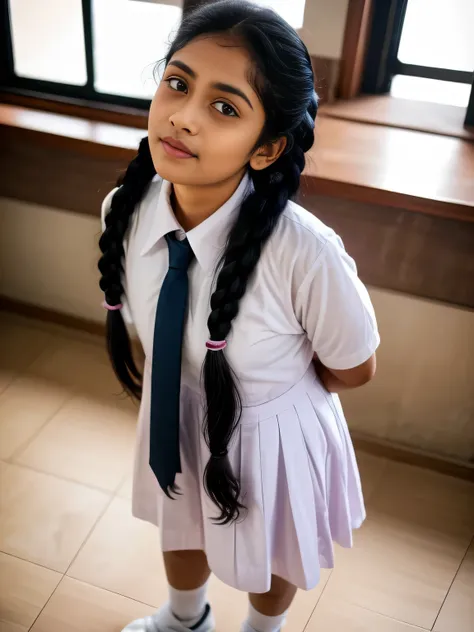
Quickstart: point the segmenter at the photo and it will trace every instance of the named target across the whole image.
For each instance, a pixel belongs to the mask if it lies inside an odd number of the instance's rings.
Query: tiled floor
[[[150,612],[166,598],[166,587],[156,529],[132,518],[130,512],[130,477],[136,408],[121,396],[99,339],[0,313],[0,632],[119,632],[129,620]],[[311,592],[298,594],[286,628],[288,632],[407,632],[430,630],[437,632],[474,632],[474,486],[457,479],[359,454],[368,508],[368,521],[356,535],[354,551],[337,550],[336,570],[324,573],[320,586]],[[246,608],[246,598],[213,579],[210,593],[220,632],[237,632]]]

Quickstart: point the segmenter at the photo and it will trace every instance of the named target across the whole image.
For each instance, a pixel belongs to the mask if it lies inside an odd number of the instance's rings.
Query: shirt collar
[[[251,185],[250,177],[247,173],[230,199],[208,218],[186,234],[187,238],[199,264],[208,274],[212,273],[224,249],[232,222],[233,217],[238,210]],[[183,231],[173,212],[170,201],[172,186],[170,182],[163,180],[158,199],[158,203],[155,207],[149,235],[140,253],[144,257],[168,232]]]

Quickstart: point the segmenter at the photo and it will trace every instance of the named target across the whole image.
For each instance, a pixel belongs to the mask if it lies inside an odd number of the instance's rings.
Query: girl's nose
[[[185,132],[190,135],[194,135],[198,132],[199,126],[196,115],[195,111],[188,107],[187,107],[173,113],[169,118],[169,120],[173,127]]]

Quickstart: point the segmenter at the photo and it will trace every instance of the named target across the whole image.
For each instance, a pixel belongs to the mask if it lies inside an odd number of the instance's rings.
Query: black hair
[[[211,297],[208,327],[211,341],[221,341],[227,339],[239,310],[239,305],[265,246],[289,200],[297,193],[305,163],[305,154],[313,145],[317,100],[310,56],[298,34],[274,11],[241,0],[224,0],[199,7],[184,18],[165,59],[167,64],[174,54],[197,37],[220,33],[236,37],[249,51],[254,64],[252,80],[266,113],[266,121],[257,147],[286,136],[287,144],[284,153],[270,166],[260,171],[248,169],[254,188],[243,201],[235,223],[231,228],[218,271],[214,291]],[[243,508],[240,483],[232,470],[228,457],[229,445],[241,417],[241,400],[236,379],[224,351],[208,351],[203,365],[203,378],[207,402],[206,416],[203,431],[211,456],[204,473],[204,488],[219,510],[217,521],[226,524],[238,519]],[[119,305],[123,293],[122,278],[124,253],[123,242],[132,215],[155,173],[147,137],[140,142],[138,154],[128,167],[112,200],[110,210],[105,219],[105,230],[100,240],[102,255],[98,266],[102,274],[100,286],[109,305]],[[130,341],[120,312],[108,311],[107,320],[108,349],[115,372],[126,390],[140,399],[142,379],[132,357]]]

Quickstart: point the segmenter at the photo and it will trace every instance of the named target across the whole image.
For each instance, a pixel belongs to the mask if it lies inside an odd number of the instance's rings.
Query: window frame
[[[372,0],[372,17],[364,68],[361,85],[361,92],[367,94],[389,94],[393,77],[400,74],[410,76],[472,84],[471,94],[466,114],[465,125],[473,125],[474,115],[474,72],[469,72],[403,63],[398,58],[398,54],[403,28],[408,0]]]
[[[142,98],[99,92],[95,88],[93,25],[92,14],[92,0],[81,0],[87,76],[87,81],[85,85],[80,86],[46,80],[21,77],[16,74],[14,68],[14,58],[9,1],[2,2],[3,8],[0,13],[0,27],[5,36],[2,40],[0,69],[1,91],[11,99],[25,97],[60,103],[112,111],[131,109],[145,112],[149,109],[151,100]],[[203,0],[183,0],[183,13],[199,3]]]

